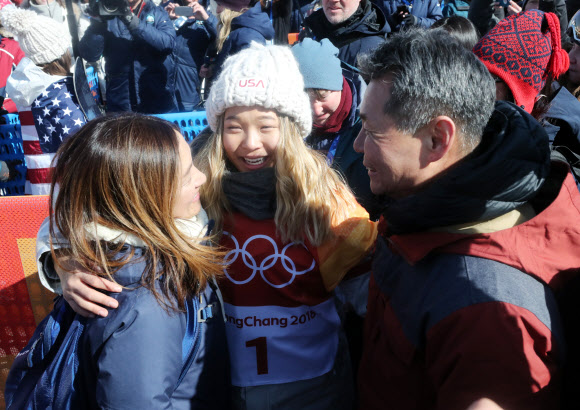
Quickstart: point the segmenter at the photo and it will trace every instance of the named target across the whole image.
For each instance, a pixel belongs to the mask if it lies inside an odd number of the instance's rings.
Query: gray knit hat
[[[295,44],[292,48],[292,52],[298,63],[300,71],[303,76],[306,89],[316,89],[338,91],[342,90],[343,86],[343,78],[340,60],[337,58],[339,51],[328,39],[323,39],[319,42],[306,37],[302,42]]]
[[[49,63],[62,57],[71,46],[70,36],[64,24],[57,22],[51,18],[41,16],[32,11],[13,7],[4,7],[0,12],[0,20],[1,24],[13,33],[26,56],[36,64],[44,64]]]
[[[231,107],[242,106],[246,107],[257,106],[274,110],[281,114],[291,117],[297,123],[303,138],[310,134],[312,125],[312,117],[310,103],[308,96],[304,90],[304,83],[296,62],[289,48],[285,46],[266,46],[253,42],[249,47],[227,58],[223,66],[221,73],[212,86],[206,105],[206,112],[210,127],[215,131],[218,125],[218,117]]]

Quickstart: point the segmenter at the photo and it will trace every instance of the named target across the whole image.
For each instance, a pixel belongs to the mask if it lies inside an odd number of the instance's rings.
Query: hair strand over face
[[[316,247],[332,236],[331,226],[334,221],[345,219],[356,200],[341,176],[328,166],[323,156],[305,145],[297,126],[289,117],[280,116],[280,139],[276,151],[275,169],[276,173],[276,208],[275,221],[277,229],[283,241],[304,242],[306,238]],[[207,183],[200,189],[209,217],[216,222],[216,227],[221,230],[225,214],[233,211],[223,191],[222,180],[229,171],[222,138],[223,114],[220,119],[218,128],[194,159],[197,167],[208,176]]]
[[[143,255],[147,265],[140,282],[153,293],[160,304],[168,309],[184,309],[184,301],[204,288],[208,279],[222,271],[218,262],[220,253],[184,235],[177,227],[172,213],[177,193],[180,170],[178,146],[179,130],[173,124],[155,117],[127,113],[117,116],[102,117],[89,122],[59,148],[51,189],[51,237],[56,238],[56,229],[70,244],[70,248],[60,251],[78,262],[89,272],[95,264],[103,269],[101,275],[114,279],[114,274],[130,262],[134,255],[134,248],[124,259],[117,256],[126,244],[97,240],[89,234],[87,228],[102,226],[136,236],[146,244]],[[156,281],[161,288],[161,292],[156,291]],[[58,262],[53,248],[53,259]]]

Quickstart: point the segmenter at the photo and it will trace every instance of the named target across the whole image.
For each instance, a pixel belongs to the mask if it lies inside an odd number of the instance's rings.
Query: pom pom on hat
[[[286,115],[294,120],[298,126],[303,138],[310,134],[312,126],[312,117],[310,103],[308,96],[304,90],[304,83],[296,61],[288,47],[280,46],[263,46],[253,41],[249,48],[227,58],[220,74],[212,86],[206,105],[206,112],[211,129],[216,131],[218,124],[218,119],[228,108],[241,106],[248,107],[257,106],[273,110],[280,114]]]
[[[569,57],[565,50],[563,50],[561,46],[560,25],[558,17],[553,13],[545,13],[545,17],[547,21],[551,37],[552,48],[553,50],[551,59],[549,63],[548,69],[554,78],[558,78],[569,69]]]
[[[303,76],[306,89],[316,89],[338,91],[342,90],[343,86],[343,77],[341,63],[338,57],[339,50],[327,39],[323,39],[319,42],[306,37],[303,41],[294,45],[291,50],[298,63],[300,71]]]
[[[14,34],[21,48],[27,57],[31,59],[36,65],[49,63],[62,57],[71,46],[70,36],[64,25],[55,21],[51,18],[39,15],[33,11],[11,7],[4,7],[0,12],[0,20],[1,24]]]
[[[530,10],[510,16],[502,20],[475,45],[473,51],[484,64],[490,72],[503,80],[508,86],[514,97],[515,103],[531,114],[537,96],[544,86],[549,74],[555,78],[567,71],[569,64],[569,57],[561,47],[559,20],[555,14],[547,13],[537,10]]]

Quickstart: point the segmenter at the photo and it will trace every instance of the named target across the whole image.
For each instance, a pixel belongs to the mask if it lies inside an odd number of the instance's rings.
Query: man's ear
[[[424,136],[427,150],[427,158],[429,162],[436,162],[446,158],[447,153],[453,148],[456,143],[457,136],[456,133],[457,129],[453,120],[447,116],[438,116],[429,123],[425,129],[426,133]]]

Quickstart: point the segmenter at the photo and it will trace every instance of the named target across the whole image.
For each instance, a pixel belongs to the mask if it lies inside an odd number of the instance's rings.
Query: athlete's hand
[[[93,274],[84,272],[84,270],[75,260],[64,258],[60,258],[59,263],[55,263],[55,269],[61,281],[64,298],[75,312],[85,317],[95,317],[95,315],[106,317],[109,312],[103,307],[114,308],[118,308],[118,301],[106,295],[96,289],[100,289],[111,292],[122,292],[122,287],[115,283]]]

